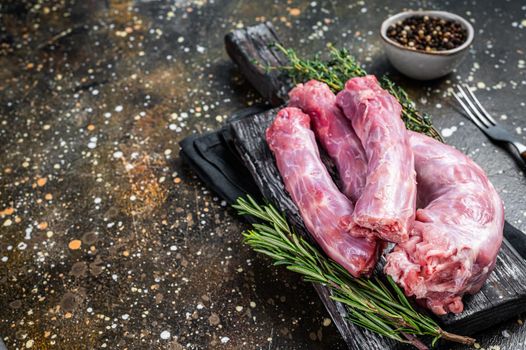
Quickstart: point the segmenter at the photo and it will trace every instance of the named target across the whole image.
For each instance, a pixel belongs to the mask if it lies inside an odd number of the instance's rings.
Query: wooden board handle
[[[233,31],[225,36],[225,45],[227,53],[238,66],[243,75],[260,94],[274,106],[279,106],[288,100],[287,93],[291,86],[288,78],[282,71],[269,69],[271,67],[276,67],[288,64],[288,60],[281,51],[274,47],[275,44],[280,42],[271,24],[269,22]]]

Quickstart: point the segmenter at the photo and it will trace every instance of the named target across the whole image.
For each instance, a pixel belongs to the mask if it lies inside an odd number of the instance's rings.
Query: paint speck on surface
[[[478,82],[477,84],[477,88],[479,89],[483,89],[486,88],[486,84],[483,82]]]
[[[166,331],[162,331],[160,335],[160,338],[164,340],[170,339],[171,334],[170,331],[164,330]]]
[[[71,240],[68,245],[69,249],[74,250],[79,250],[82,244],[81,240]]]
[[[216,313],[212,312],[208,319],[210,325],[215,326],[219,325],[220,323],[220,317]]]
[[[119,151],[117,151],[113,153],[113,158],[122,158],[123,156],[123,152]]]
[[[119,105],[115,107],[114,111],[117,112],[122,112],[123,110],[123,106],[121,105]]]
[[[14,208],[10,207],[7,208],[2,211],[0,211],[0,215],[12,215],[14,212]]]
[[[27,227],[25,231],[25,235],[24,239],[29,240],[31,239],[31,236],[33,229],[30,225],[29,227]]]
[[[220,338],[221,343],[224,344],[228,343],[230,340],[230,338],[226,336],[224,336]]]
[[[441,132],[442,136],[446,138],[452,136],[455,131],[457,131],[457,127],[455,126],[453,126],[449,128],[445,128],[441,130]]]
[[[292,16],[299,16],[301,14],[301,10],[298,8],[290,8],[289,10],[289,14]]]
[[[38,223],[37,228],[40,230],[46,230],[49,226],[50,225],[46,222],[45,221]]]

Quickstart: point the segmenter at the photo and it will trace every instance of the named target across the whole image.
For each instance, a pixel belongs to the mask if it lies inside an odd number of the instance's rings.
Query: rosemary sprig
[[[328,45],[329,53],[329,60],[324,61],[318,55],[311,59],[301,59],[293,49],[288,49],[279,44],[274,45],[278,49],[288,58],[290,65],[278,67],[267,67],[270,69],[278,69],[286,72],[295,84],[314,79],[325,83],[335,92],[341,91],[344,87],[346,81],[351,78],[365,76],[367,73],[356,61],[347,49],[338,49],[331,45]],[[415,105],[404,90],[385,76],[380,79],[381,86],[395,97],[400,103],[402,107],[402,119],[409,130],[423,133],[440,141],[444,140],[433,126],[429,115],[416,110]]]
[[[252,224],[252,229],[247,230],[243,233],[245,242],[256,251],[271,257],[274,261],[274,265],[284,265],[287,269],[303,275],[304,280],[325,285],[331,290],[333,300],[340,302],[347,307],[349,321],[369,330],[400,342],[411,344],[420,349],[428,349],[417,336],[431,336],[433,346],[439,338],[466,344],[473,344],[475,340],[471,338],[448,333],[441,329],[435,321],[428,316],[417,312],[411,305],[401,290],[390,277],[387,277],[388,285],[376,277],[371,279],[363,278],[354,278],[342,267],[337,263],[323,255],[312,245],[296,234],[287,222],[283,214],[279,213],[272,205],[260,205],[248,195],[247,199],[238,198],[237,203],[233,205],[240,215],[248,215],[258,219],[262,222]]]

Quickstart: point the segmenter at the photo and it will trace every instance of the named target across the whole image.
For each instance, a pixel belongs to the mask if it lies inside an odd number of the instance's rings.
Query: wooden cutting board
[[[463,334],[471,334],[493,326],[526,310],[526,263],[505,239],[497,261],[495,269],[480,292],[473,296],[464,297],[465,311],[458,315],[449,315],[438,319],[446,329]],[[271,45],[280,41],[269,23],[234,31],[226,36],[225,41],[227,52],[253,86],[276,107],[286,102],[286,94],[292,84],[276,70],[268,71],[263,67],[287,64],[286,58]],[[284,189],[279,173],[264,138],[264,131],[276,114],[276,110],[269,111],[232,123],[232,130],[238,152],[250,171],[264,196],[286,213],[287,217],[300,233],[309,237],[296,207]],[[384,338],[362,330],[345,321],[345,308],[330,299],[328,290],[321,286],[314,286],[350,349],[398,349],[402,346]]]

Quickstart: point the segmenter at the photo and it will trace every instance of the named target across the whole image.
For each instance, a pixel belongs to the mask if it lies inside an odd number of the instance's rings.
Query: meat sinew
[[[385,272],[404,288],[406,295],[415,297],[423,302],[436,314],[444,314],[448,312],[459,313],[463,310],[462,295],[466,293],[475,294],[481,287],[494,266],[503,236],[504,212],[502,202],[483,170],[465,155],[453,148],[421,134],[409,132],[410,136],[410,143],[414,152],[418,186],[418,208],[411,238],[407,241],[398,245],[387,257]]]
[[[381,244],[377,242],[351,236],[347,229],[353,210],[352,202],[342,193],[337,188],[320,158],[314,134],[309,128],[310,117],[297,108],[289,107],[281,110],[266,133],[266,138],[270,148],[274,154],[278,168],[286,188],[299,210],[306,227],[327,255],[340,264],[354,276],[366,275],[370,273],[376,264]]]
[[[409,145],[407,130],[401,119],[401,107],[397,100],[386,91],[381,88],[374,76],[367,76],[352,79],[347,82],[344,89],[337,96],[337,103],[343,111],[346,117],[350,119],[354,130],[361,141],[367,157],[368,164],[366,184],[360,197],[355,204],[355,208],[352,225],[367,228],[362,231],[355,227],[351,230],[352,234],[364,235],[368,236],[372,233],[385,240],[395,242],[402,242],[408,239],[410,230],[414,220],[416,200],[416,188],[413,153]]]
[[[289,106],[297,107],[310,116],[313,129],[319,142],[334,162],[339,172],[342,192],[355,203],[360,196],[366,181],[367,161],[362,144],[350,124],[336,104],[336,97],[326,84],[315,80],[311,80],[305,84],[299,84],[289,92]]]

